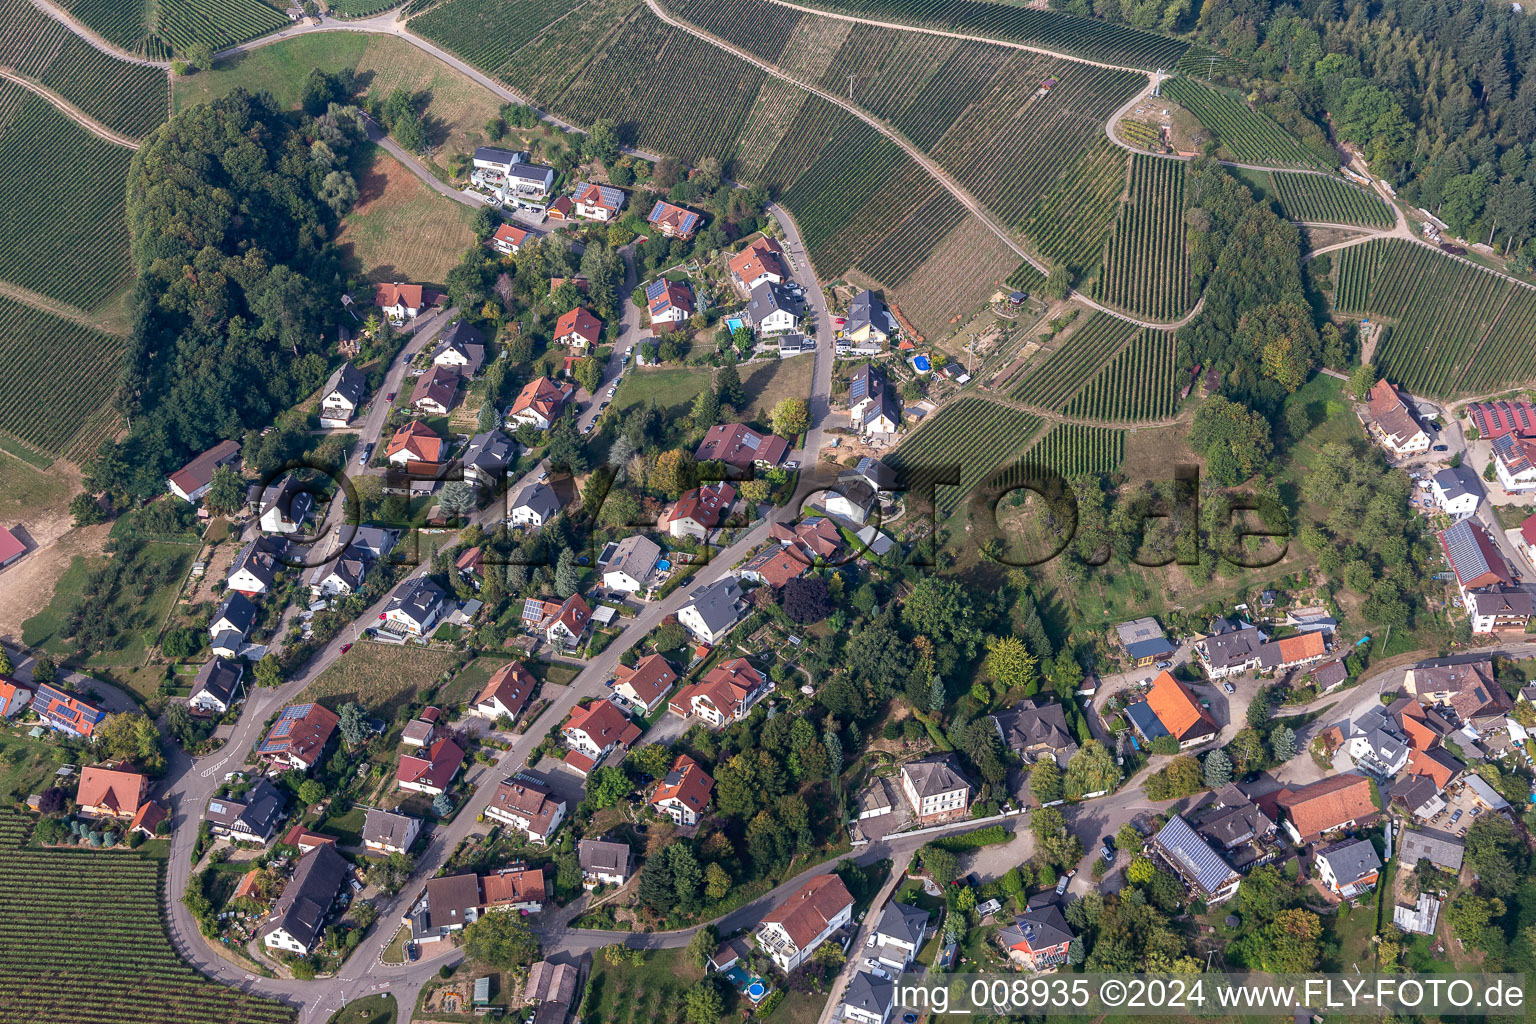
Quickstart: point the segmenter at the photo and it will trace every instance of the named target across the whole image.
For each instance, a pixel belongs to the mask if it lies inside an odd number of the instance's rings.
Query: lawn
[[[54,778],[58,766],[53,757],[54,733],[48,732],[41,738],[34,739],[27,734],[36,723],[0,726],[0,805],[9,806],[44,788]],[[73,778],[58,780],[68,789],[73,789]]]
[[[1375,893],[1358,907],[1351,908],[1347,903],[1342,905],[1338,913],[1332,918],[1325,918],[1325,927],[1338,946],[1338,964],[1329,969],[1346,969],[1351,964],[1358,964],[1367,970],[1374,962],[1374,951],[1370,939],[1376,934],[1378,907]]]
[[[805,993],[792,991],[786,991],[784,998],[776,1008],[764,1019],[771,1024],[815,1024],[828,999],[826,994]]]
[[[484,687],[496,670],[514,659],[480,656],[457,672],[453,678],[441,691],[438,698],[443,706],[454,706],[468,702]]]
[[[808,399],[811,390],[814,371],[814,356],[802,356],[793,358],[754,363],[742,368],[741,376],[748,408],[744,418],[768,420],[775,405],[782,399],[788,397]]]
[[[363,704],[371,715],[393,719],[399,707],[416,699],[420,693],[437,685],[441,674],[451,666],[458,655],[451,652],[360,641],[349,652],[338,659],[306,689],[297,702],[321,700],[330,708],[354,700]]]
[[[361,149],[355,174],[360,196],[352,212],[346,218],[337,240],[355,271],[374,281],[406,280],[441,283],[476,239],[471,226],[475,211],[431,190],[408,169],[378,147],[370,145]]]
[[[27,525],[30,532],[37,533],[36,518],[45,515],[52,517],[67,515],[67,506],[77,489],[68,473],[47,470],[30,464],[8,453],[0,453],[0,477],[5,480],[5,488],[0,493],[0,523],[10,526],[20,523]]]
[[[684,1018],[684,992],[702,977],[702,972],[692,966],[682,949],[646,951],[642,963],[611,965],[602,954],[595,955],[581,1015],[583,1019],[600,1020],[607,1024],[681,1024]]]
[[[329,1018],[329,1024],[393,1024],[397,1019],[397,1007],[395,997],[389,994],[379,994],[364,997],[339,1010]]]
[[[661,408],[665,419],[672,422],[689,414],[694,400],[701,391],[712,382],[712,369],[705,367],[673,367],[659,368],[641,367],[629,371],[615,396],[613,408],[619,413],[654,400]]]
[[[319,829],[325,833],[336,836],[344,846],[362,846],[361,831],[365,823],[366,809],[360,806],[353,806],[345,813],[327,817]]]

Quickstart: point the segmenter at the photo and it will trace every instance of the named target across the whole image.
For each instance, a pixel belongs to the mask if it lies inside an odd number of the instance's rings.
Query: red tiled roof
[[[1370,391],[1368,405],[1370,415],[1384,434],[1400,444],[1422,432],[1418,421],[1404,403],[1395,387],[1383,378]]]
[[[412,755],[402,755],[397,772],[397,783],[411,783],[446,790],[454,777],[462,766],[465,756],[464,751],[451,739],[440,739],[430,747],[425,758]]]
[[[239,443],[232,440],[225,440],[200,454],[170,476],[170,480],[185,493],[189,494],[198,489],[209,484],[217,467],[240,451]]]
[[[17,538],[10,528],[0,529],[0,566],[26,552],[25,544]]]
[[[337,841],[336,837],[307,830],[300,824],[296,824],[279,840],[283,844],[295,846],[300,850],[301,854],[321,845],[336,845]]]
[[[141,830],[149,835],[153,835],[158,825],[168,817],[168,812],[159,804],[151,801],[147,801],[140,806],[129,827],[130,831]]]
[[[736,497],[736,490],[724,481],[708,486],[685,491],[667,515],[667,524],[689,518],[708,530],[719,525]]]
[[[1276,641],[1281,664],[1292,664],[1312,658],[1324,656],[1327,652],[1322,631],[1312,631]]]
[[[649,707],[677,681],[677,676],[671,665],[660,654],[651,654],[641,659],[633,666],[619,665],[614,672],[616,684],[626,684],[632,689],[639,700]]]
[[[380,283],[376,288],[375,304],[380,307],[386,307],[401,304],[408,308],[420,308],[423,303],[423,286],[418,284],[398,283]]]
[[[1346,823],[1370,817],[1377,812],[1372,799],[1369,779],[1359,775],[1335,775],[1297,789],[1285,788],[1274,796],[1275,805],[1285,812],[1296,831],[1305,838],[1318,835]]]
[[[536,411],[545,419],[552,421],[558,417],[568,393],[553,381],[542,376],[532,381],[522,389],[511,407],[513,414],[529,409]]]
[[[1524,400],[1471,403],[1466,410],[1484,439],[1490,440],[1511,433],[1522,438],[1536,438],[1536,404]]]
[[[505,870],[495,874],[480,876],[485,906],[492,907],[500,905],[535,901],[542,902],[546,893],[544,873],[542,868]]]
[[[718,664],[705,675],[701,681],[681,690],[668,704],[682,714],[690,714],[693,698],[703,698],[729,720],[740,716],[742,705],[753,691],[764,685],[763,677],[745,658],[737,658]]]
[[[525,230],[510,224],[502,224],[497,229],[493,236],[494,241],[509,243],[514,249],[520,247],[528,236],[529,232]]]
[[[565,219],[571,214],[574,205],[570,197],[562,195],[553,200],[547,208],[547,214],[557,219]]]
[[[749,561],[742,567],[742,571],[756,573],[766,585],[776,590],[782,587],[791,580],[798,578],[806,572],[809,567],[806,561],[796,553],[784,548],[770,548]]]
[[[730,259],[729,268],[734,275],[743,281],[752,281],[765,272],[776,274],[782,278],[788,276],[782,250],[777,241],[766,236],[761,236],[753,241],[747,248]]]
[[[696,762],[686,755],[678,755],[666,779],[658,786],[651,803],[659,806],[676,800],[695,814],[702,814],[709,804],[714,781]]]
[[[1529,545],[1536,545],[1536,513],[1525,519],[1521,525],[1521,535],[1524,542]]]
[[[414,420],[396,430],[386,448],[386,457],[391,456],[403,450],[409,453],[412,461],[435,463],[441,461],[443,447],[446,442],[421,421]]]
[[[809,945],[845,907],[851,907],[853,898],[840,878],[834,874],[815,876],[762,919],[764,924],[779,924],[798,948],[802,949]]]
[[[616,743],[626,748],[639,737],[641,730],[625,716],[623,712],[608,700],[595,700],[586,706],[573,708],[562,728],[562,732],[578,730],[583,732],[600,748]]]
[[[135,817],[147,794],[149,785],[147,777],[137,772],[116,768],[90,766],[82,769],[76,799],[81,808],[103,808],[105,813],[128,817]]]
[[[788,441],[773,434],[762,435],[740,423],[711,426],[696,452],[698,461],[719,460],[743,469],[757,461],[777,466],[789,451]]]
[[[578,306],[559,317],[556,323],[553,336],[557,341],[574,333],[591,345],[597,344],[600,339],[602,325],[599,319],[583,307]]]
[[[1198,699],[1185,687],[1164,670],[1157,676],[1147,696],[1147,702],[1159,720],[1173,737],[1180,741],[1208,732],[1213,734],[1217,731],[1213,719],[1200,705]]]
[[[495,699],[505,706],[514,717],[526,706],[536,685],[536,680],[522,663],[513,661],[495,671],[473,703],[479,705]]]

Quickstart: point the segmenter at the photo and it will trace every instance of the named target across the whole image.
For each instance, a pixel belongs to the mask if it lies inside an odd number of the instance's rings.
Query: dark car
[[[406,952],[408,959],[412,962],[416,962],[419,958],[419,948],[415,942],[410,942],[406,944]]]
[[[1117,849],[1114,837],[1109,835],[1107,835],[1101,838],[1101,844],[1111,852]]]
[[[1442,444],[1440,445],[1436,445],[1433,447],[1433,451],[1438,452],[1445,452],[1449,450],[1447,445]]]

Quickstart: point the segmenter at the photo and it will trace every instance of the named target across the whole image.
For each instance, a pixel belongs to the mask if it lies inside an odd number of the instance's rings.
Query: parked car
[[[1228,695],[1235,693],[1236,687],[1229,681],[1223,683],[1223,689]]]
[[[386,394],[385,399],[386,402],[393,402],[396,397],[397,393],[393,391]]]
[[[1164,660],[1156,664],[1157,668],[1165,670],[1171,668],[1173,664],[1172,661]]]
[[[1059,896],[1065,893],[1073,874],[1070,872],[1061,876],[1055,888],[1055,893]]]
[[[1115,854],[1109,847],[1105,846],[1106,847],[1101,847],[1100,854],[1103,860],[1107,864],[1113,864],[1115,858]]]
[[[419,958],[419,948],[415,942],[408,942],[406,945],[406,951],[408,958],[411,962],[416,962]]]
[[[1433,451],[1438,452],[1445,452],[1449,450],[1447,445],[1442,444],[1440,445],[1436,445],[1433,447]]]
[[[340,648],[339,653],[344,654],[348,652],[354,645],[350,642],[345,644]]]
[[[1450,819],[1450,824],[1455,825],[1465,812],[1461,809],[1457,809],[1452,815]]]

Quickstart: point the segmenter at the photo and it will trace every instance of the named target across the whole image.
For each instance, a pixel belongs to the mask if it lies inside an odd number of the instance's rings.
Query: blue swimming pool
[[[671,568],[671,564],[669,560],[663,559],[657,561],[656,568],[662,571],[666,571]]]
[[[770,990],[765,981],[759,977],[750,975],[738,964],[734,964],[723,973],[727,980],[740,992],[754,1004],[759,1003],[769,994]]]
[[[925,355],[918,355],[913,360],[913,364],[916,370],[921,373],[928,373],[931,369],[931,365],[928,359]]]
[[[744,320],[739,317],[729,317],[724,320],[727,329],[733,333],[744,326]]]

